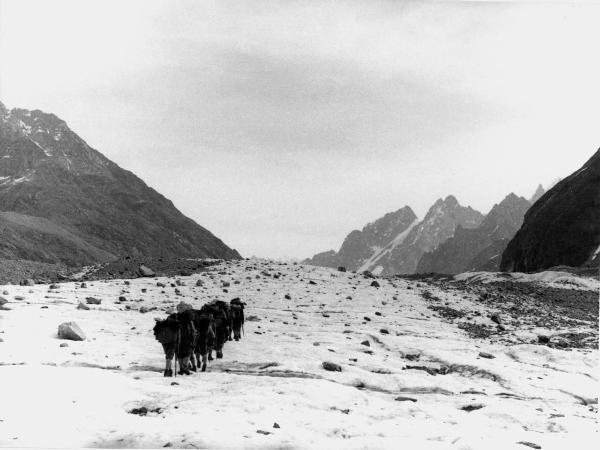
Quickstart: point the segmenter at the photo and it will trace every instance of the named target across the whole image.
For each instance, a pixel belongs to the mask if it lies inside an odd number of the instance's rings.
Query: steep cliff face
[[[509,239],[513,237],[521,225],[525,213],[532,204],[527,200],[512,193],[498,204],[494,205],[479,227],[467,229],[459,225],[456,229],[454,236],[442,243],[433,251],[424,254],[418,264],[417,272],[422,273],[434,272],[439,273],[453,274],[475,270],[498,270],[502,253]]]
[[[120,167],[89,146],[58,117],[37,110],[7,109],[0,102],[0,211],[5,212],[0,217],[0,226],[5,231],[0,246],[0,258],[20,258],[77,265],[113,259],[124,254],[156,256],[239,258],[239,254],[209,232],[178,211],[173,203],[148,186],[134,174]]]
[[[598,265],[600,258],[600,149],[581,168],[546,192],[526,213],[522,226],[508,245],[502,256],[501,269],[505,271],[521,271],[525,272],[541,270],[560,265],[573,266]]]

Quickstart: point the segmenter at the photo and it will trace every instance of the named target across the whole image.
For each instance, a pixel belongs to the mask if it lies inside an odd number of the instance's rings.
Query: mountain
[[[388,214],[363,228],[362,231],[355,230],[346,237],[339,252],[330,251],[318,254],[304,263],[330,267],[343,266],[351,270],[363,271],[368,270],[378,274],[414,273],[421,257],[425,252],[433,250],[441,243],[453,235],[457,226],[472,228],[478,226],[484,217],[470,207],[462,207],[452,195],[444,199],[440,199],[432,206],[423,220],[419,222],[415,214],[408,206]]]
[[[442,243],[453,236],[457,227],[470,228],[477,227],[483,219],[483,215],[470,207],[461,206],[455,197],[451,195],[443,199],[438,199],[434,205],[430,208],[424,219],[410,230],[404,238],[393,243],[379,256],[368,262],[361,270],[377,271],[384,275],[401,274],[411,274],[416,272],[419,261],[424,253],[434,250]]]
[[[406,206],[398,210],[387,214],[373,222],[368,224],[361,230],[353,230],[345,239],[338,253],[332,250],[314,255],[312,259],[307,259],[304,263],[318,266],[331,267],[343,266],[350,270],[356,270],[373,255],[377,253],[395,238],[403,233],[418,219],[410,207]]]
[[[530,203],[533,204],[540,198],[541,198],[546,191],[540,183],[532,196],[529,200]]]
[[[509,241],[521,226],[525,213],[532,204],[524,198],[511,193],[500,204],[495,204],[486,216],[479,227],[470,229],[457,226],[454,236],[439,245],[435,250],[424,254],[419,262],[417,269],[417,273],[427,273],[432,272],[450,274],[462,273],[466,271],[487,270],[498,271],[501,255]]]
[[[586,265],[600,265],[600,149],[580,169],[558,183],[544,194],[526,213],[522,226],[508,245],[502,256],[501,269],[505,271],[514,271],[527,272],[546,269],[555,266],[563,265],[576,267]]]
[[[25,259],[47,262],[62,262],[73,266],[111,260],[123,255],[136,255],[154,257],[191,257],[240,258],[239,254],[228,247],[211,233],[177,210],[173,203],[151,188],[131,172],[123,169],[89,146],[58,117],[38,110],[8,109],[0,102],[0,228],[2,235],[0,242],[0,259]]]

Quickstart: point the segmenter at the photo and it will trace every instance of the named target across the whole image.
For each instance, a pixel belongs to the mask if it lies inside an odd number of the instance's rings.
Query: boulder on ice
[[[64,339],[77,341],[81,341],[86,339],[84,332],[81,329],[75,322],[65,322],[60,324],[58,328],[58,336],[60,339]]]
[[[155,276],[155,272],[153,270],[146,266],[142,264],[139,268],[139,274],[144,277],[153,277]]]

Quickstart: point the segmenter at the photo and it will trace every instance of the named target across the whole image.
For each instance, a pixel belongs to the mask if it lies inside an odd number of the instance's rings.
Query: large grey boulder
[[[146,266],[142,264],[139,268],[139,274],[144,277],[153,277],[155,276],[155,272],[153,270]]]
[[[65,322],[60,324],[58,328],[58,336],[60,339],[64,339],[78,341],[82,341],[86,339],[84,332],[80,328],[75,322]]]

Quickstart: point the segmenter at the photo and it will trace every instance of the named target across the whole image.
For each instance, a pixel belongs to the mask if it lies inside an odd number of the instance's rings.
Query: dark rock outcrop
[[[527,212],[522,226],[508,245],[503,255],[500,268],[504,271],[517,271],[528,272],[546,269],[560,265],[576,267],[589,265],[598,266],[600,262],[600,149],[580,169],[558,183],[541,197]]]

